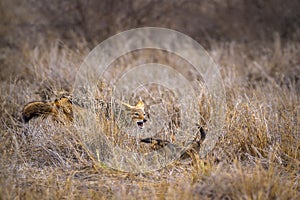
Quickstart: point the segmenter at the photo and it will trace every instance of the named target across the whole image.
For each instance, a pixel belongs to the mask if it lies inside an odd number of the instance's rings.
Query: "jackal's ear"
[[[136,105],[134,106],[131,105],[123,102],[119,100],[117,101],[126,107],[128,109],[144,109],[144,104],[142,100],[140,99]]]
[[[140,109],[144,109],[144,103],[141,98],[140,98],[138,102],[135,106],[136,108]]]

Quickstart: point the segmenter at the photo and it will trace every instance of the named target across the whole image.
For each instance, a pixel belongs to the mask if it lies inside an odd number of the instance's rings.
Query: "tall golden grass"
[[[25,125],[20,120],[20,113],[24,104],[30,101],[42,99],[52,99],[56,96],[52,91],[71,90],[75,77],[74,71],[79,67],[83,58],[89,51],[85,42],[81,40],[71,48],[56,41],[45,42],[36,47],[23,46],[17,61],[15,56],[7,57],[6,62],[16,64],[6,71],[7,77],[1,79],[0,115],[1,119],[0,156],[0,199],[144,199],[300,199],[299,175],[300,167],[299,101],[300,85],[299,76],[300,72],[299,63],[300,43],[282,42],[279,36],[275,36],[272,43],[212,43],[209,53],[220,67],[226,90],[227,104],[226,123],[222,130],[224,133],[213,150],[204,158],[198,158],[197,162],[177,161],[157,171],[141,174],[120,172],[99,164],[86,148],[74,127],[56,123],[48,119],[36,119]],[[210,101],[209,97],[200,109],[201,113],[209,110]]]

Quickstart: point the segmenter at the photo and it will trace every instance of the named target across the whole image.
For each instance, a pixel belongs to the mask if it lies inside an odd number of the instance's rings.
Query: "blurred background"
[[[72,61],[78,66],[83,57],[98,44],[112,35],[137,27],[163,27],[173,29],[188,35],[205,47],[221,66],[222,64],[221,56],[213,56],[214,49],[226,49],[237,57],[236,53],[243,52],[248,60],[257,60],[256,55],[266,55],[269,60],[273,59],[275,63],[271,63],[270,67],[265,67],[267,74],[273,77],[276,73],[281,75],[284,71],[286,77],[299,80],[299,76],[295,77],[295,71],[299,70],[300,59],[293,56],[292,61],[284,61],[284,48],[288,46],[289,55],[299,54],[300,30],[300,0],[274,0],[270,1],[260,0],[179,0],[175,1],[161,0],[104,0],[100,1],[94,0],[71,0],[67,1],[55,0],[50,1],[42,0],[0,0],[0,80],[6,79],[11,76],[19,76],[21,71],[27,73],[22,77],[30,80],[32,72],[31,66],[41,65],[40,61],[34,63],[33,58],[40,59],[41,55],[37,56],[33,51],[36,47],[41,48],[35,52],[46,52],[53,48],[44,48],[54,41],[59,42],[58,48],[63,46],[78,52],[78,61]],[[57,66],[66,64],[58,61]],[[241,49],[237,46],[242,43]],[[252,73],[248,77],[253,78]],[[228,62],[233,64],[232,60]],[[256,77],[253,79],[262,79]]]
[[[0,0],[0,47],[18,48],[21,43],[27,43],[35,46],[39,37],[55,38],[59,38],[65,43],[73,43],[74,36],[81,36],[91,44],[98,43],[115,34],[133,28],[150,26],[155,27],[163,27],[173,29],[181,32],[190,36],[199,42],[209,49],[211,40],[222,41],[236,41],[240,42],[261,41],[272,41],[274,33],[278,33],[282,39],[299,41],[300,35],[300,1],[296,0],[274,0],[270,1],[260,0],[180,0],[175,1],[161,0],[104,0],[100,1],[94,0],[71,0],[67,1],[55,0],[50,1],[42,0]]]
[[[1,45],[10,45],[15,46],[18,42],[26,40],[34,40],[41,35],[60,38],[63,40],[70,40],[74,34],[79,35],[90,41],[96,41],[100,42],[110,36],[125,30],[140,27],[150,26],[170,28],[184,33],[205,44],[211,39],[222,40],[233,40],[247,42],[254,40],[271,40],[273,32],[278,32],[282,38],[287,39],[299,40],[300,12],[300,2],[296,0],[285,1],[281,0],[266,1],[262,0],[179,0],[175,1],[161,0],[146,0],[142,1],[122,0],[105,0],[67,1],[55,0],[51,1],[41,0],[1,0],[0,7],[1,29]]]

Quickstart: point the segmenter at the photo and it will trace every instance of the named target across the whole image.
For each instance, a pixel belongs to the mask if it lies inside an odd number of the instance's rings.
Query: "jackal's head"
[[[123,102],[121,102],[126,108],[130,113],[132,119],[134,123],[136,123],[139,128],[142,129],[144,127],[144,123],[146,123],[147,122],[145,110],[144,112],[144,102],[140,99],[136,105],[134,106],[128,104]]]

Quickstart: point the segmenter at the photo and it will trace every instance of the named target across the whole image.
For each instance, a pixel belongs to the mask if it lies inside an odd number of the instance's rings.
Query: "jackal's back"
[[[28,122],[33,118],[37,118],[35,117],[43,116],[54,115],[56,114],[53,103],[52,102],[36,101],[32,101],[34,102],[29,102],[29,103],[25,105],[22,111],[22,116],[23,120],[26,124]]]

